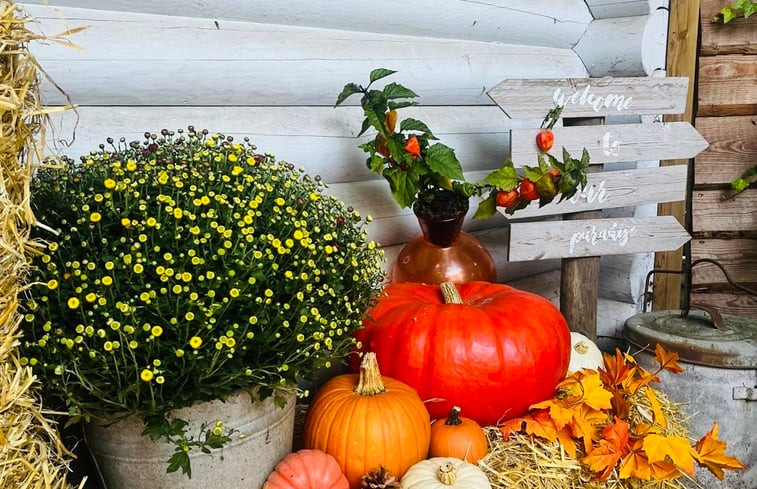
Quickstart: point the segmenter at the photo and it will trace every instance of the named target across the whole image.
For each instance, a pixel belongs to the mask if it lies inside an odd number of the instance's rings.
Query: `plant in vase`
[[[586,184],[586,171],[590,158],[585,150],[580,160],[573,158],[563,149],[563,162],[547,152],[539,155],[538,167],[525,167],[520,175],[509,158],[497,169],[478,182],[468,182],[453,149],[440,142],[425,123],[413,117],[398,121],[398,110],[418,103],[411,100],[419,95],[398,83],[386,83],[382,89],[372,88],[373,84],[397,72],[381,67],[370,72],[368,86],[346,83],[334,106],[342,105],[351,95],[360,95],[364,118],[358,137],[373,128],[376,136],[359,146],[368,154],[366,165],[372,171],[381,175],[388,181],[393,198],[402,208],[411,208],[419,220],[423,235],[409,242],[400,253],[392,271],[392,280],[440,283],[447,281],[462,282],[474,280],[497,281],[491,257],[479,242],[469,235],[461,232],[464,217],[469,208],[469,199],[475,196],[481,198],[473,219],[487,219],[494,215],[499,205],[510,215],[537,200],[543,206],[558,197],[560,201],[571,197]],[[542,127],[551,128],[561,113],[559,107],[549,111]]]
[[[353,333],[383,280],[383,253],[373,242],[366,242],[365,219],[335,198],[321,193],[325,184],[291,165],[259,152],[245,137],[243,141],[190,128],[149,134],[140,142],[112,141],[83,157],[79,164],[65,158],[61,166],[40,169],[32,185],[33,207],[40,226],[36,230],[39,246],[31,252],[34,286],[30,288],[22,343],[23,359],[43,382],[50,399],[68,412],[71,422],[136,417],[144,422],[144,434],[174,445],[167,471],[181,470],[191,476],[190,454],[222,447],[244,435],[208,419],[195,434],[175,412],[201,401],[225,400],[240,390],[254,390],[254,399],[291,403],[298,378],[306,378],[353,350]]]

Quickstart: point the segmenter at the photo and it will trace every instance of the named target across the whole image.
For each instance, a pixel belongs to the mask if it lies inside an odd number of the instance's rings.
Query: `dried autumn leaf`
[[[693,476],[694,474],[694,458],[695,452],[685,437],[679,436],[666,436],[658,434],[647,434],[643,440],[643,448],[650,463],[665,461],[667,457],[680,469]]]
[[[577,450],[576,444],[568,428],[565,428],[557,431],[557,438],[561,445],[565,450],[568,455],[573,458],[576,458]]]
[[[586,370],[584,375],[580,382],[583,389],[583,395],[580,402],[594,409],[600,410],[603,409],[610,409],[612,406],[611,401],[612,397],[612,393],[605,389],[598,372]]]
[[[719,425],[715,422],[712,429],[699,440],[695,446],[695,457],[700,464],[708,469],[719,479],[723,480],[724,474],[722,469],[737,470],[743,470],[747,468],[735,457],[726,455],[725,451],[727,447],[727,443],[718,439]]]
[[[667,421],[653,390],[649,388],[646,388],[644,393],[648,400],[649,400],[653,415],[653,422],[659,425],[663,429],[667,427]]]
[[[628,443],[628,424],[616,416],[613,423],[606,426],[602,431],[602,438],[619,450],[623,450]]]
[[[631,450],[623,459],[619,468],[619,479],[626,479],[633,477],[644,480],[650,480],[652,473],[652,468],[642,448],[642,440],[637,440],[634,444]]]
[[[604,368],[600,368],[599,371],[603,381],[608,386],[612,386],[621,385],[623,381],[628,375],[629,367],[625,360],[623,355],[620,350],[616,348],[615,356],[603,352]]]
[[[601,440],[596,448],[594,448],[590,454],[583,458],[583,463],[587,465],[594,472],[598,474],[597,479],[601,481],[607,479],[611,474],[614,468],[623,455],[623,451],[617,448],[611,443],[605,440]]]
[[[554,441],[557,437],[557,429],[552,419],[546,410],[539,410],[522,417],[509,420],[499,425],[500,430],[504,438],[509,437],[512,433],[521,432],[532,435],[541,437],[549,441]]]
[[[649,372],[637,365],[629,369],[627,377],[623,380],[622,385],[625,390],[627,390],[629,395],[634,395],[638,390],[652,382],[660,382],[659,377],[654,373]]]
[[[667,351],[658,343],[655,350],[655,357],[661,368],[673,373],[680,373],[684,370],[678,363],[679,356],[677,352],[673,351]]]

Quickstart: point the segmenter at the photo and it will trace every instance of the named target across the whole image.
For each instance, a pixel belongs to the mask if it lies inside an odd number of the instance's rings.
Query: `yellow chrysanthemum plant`
[[[77,162],[65,158],[63,166],[40,169],[33,183],[32,193],[40,250],[29,257],[34,269],[23,330],[22,361],[31,365],[45,386],[48,396],[66,409],[72,422],[124,415],[137,415],[146,423],[145,435],[166,439],[177,447],[168,469],[190,473],[188,450],[220,447],[234,436],[211,422],[201,437],[190,438],[180,421],[167,422],[166,413],[201,400],[226,399],[234,390],[258,386],[259,397],[276,396],[277,401],[318,370],[340,360],[352,350],[354,331],[383,283],[383,251],[366,237],[366,217],[324,192],[325,184],[295,166],[258,152],[247,138],[238,143],[231,137],[190,128],[145,135],[143,142],[111,139]]]

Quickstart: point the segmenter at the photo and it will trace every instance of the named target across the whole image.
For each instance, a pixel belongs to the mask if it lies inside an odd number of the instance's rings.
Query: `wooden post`
[[[684,114],[666,115],[665,121],[693,121],[693,106],[697,52],[697,43],[699,23],[699,0],[671,0],[668,42],[667,76],[681,76],[690,78]],[[682,276],[674,274],[658,274],[654,276],[653,298],[653,310],[667,310],[681,308],[682,286]],[[655,254],[654,269],[675,270],[683,270],[683,250],[678,250]],[[682,225],[685,221],[686,201],[663,203],[658,205],[658,216],[669,215],[676,217]],[[661,161],[661,166],[689,164],[689,159]]]
[[[594,341],[597,335],[597,318],[600,256],[593,257],[565,258],[561,260],[560,309],[571,330],[582,334]],[[563,118],[563,125],[568,126],[604,125],[604,117],[595,117],[591,118]],[[601,217],[601,211],[587,211],[563,215],[563,220],[593,219]],[[598,172],[602,170],[602,165],[591,165],[586,172]],[[571,155],[576,158],[581,155]]]

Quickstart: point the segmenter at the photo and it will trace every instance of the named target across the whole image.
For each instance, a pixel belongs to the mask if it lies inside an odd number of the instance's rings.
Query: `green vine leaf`
[[[338,95],[334,108],[342,103],[350,96],[357,93],[361,93],[361,88],[357,84],[353,83],[347,83],[344,87],[342,92]]]
[[[485,182],[494,187],[507,191],[514,189],[518,183],[518,176],[512,161],[508,159],[502,167],[495,170],[486,176],[484,180]]]
[[[392,75],[397,71],[384,68],[378,68],[371,71],[369,76],[370,84],[380,79]]]
[[[472,219],[486,219],[490,218],[495,215],[496,211],[496,192],[492,191],[487,198],[481,201]]]
[[[462,167],[459,161],[456,157],[453,150],[444,144],[438,143],[427,148],[426,161],[430,169],[434,172],[444,177],[457,180],[463,180],[464,176],[462,171]]]
[[[419,96],[415,92],[403,86],[396,83],[391,83],[384,86],[383,92],[387,100],[389,99],[406,98],[414,98]]]

